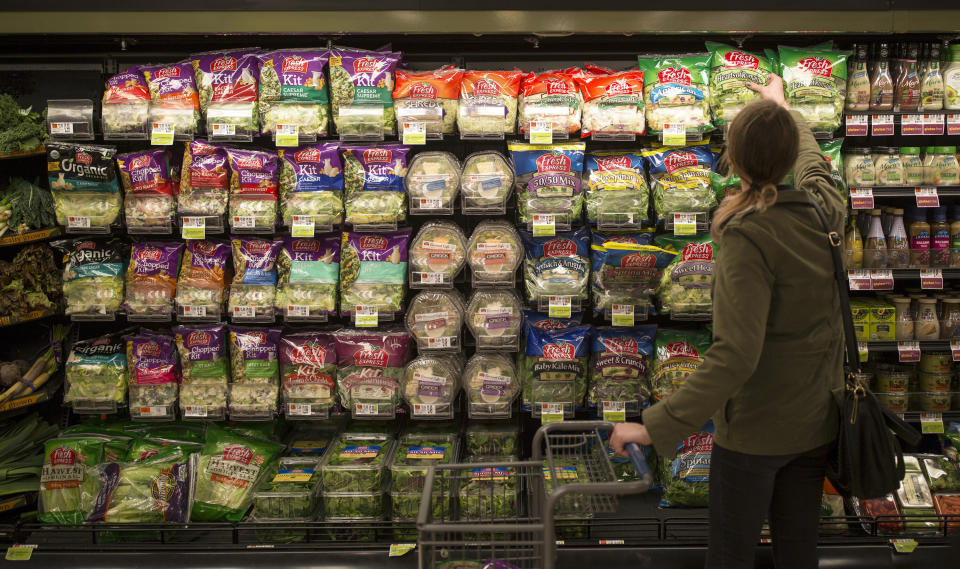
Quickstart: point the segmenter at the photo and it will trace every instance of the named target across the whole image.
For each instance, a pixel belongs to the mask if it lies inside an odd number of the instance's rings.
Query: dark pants
[[[818,565],[817,553],[818,525],[824,476],[830,445],[801,454],[777,456],[749,455],[728,450],[714,445],[710,468],[710,536],[706,567],[710,569],[753,569],[756,549],[764,520],[769,519],[776,569],[816,569]]]

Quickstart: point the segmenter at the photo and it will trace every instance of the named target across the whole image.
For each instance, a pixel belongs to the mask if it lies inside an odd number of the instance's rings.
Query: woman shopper
[[[815,569],[817,565],[818,520],[827,459],[838,432],[839,415],[830,391],[843,385],[843,327],[830,250],[822,223],[805,199],[817,200],[835,231],[842,232],[846,202],[832,181],[830,166],[802,117],[785,103],[781,78],[771,74],[767,86],[749,85],[764,99],[746,107],[730,125],[725,159],[742,180],[742,190],[722,203],[715,216],[712,233],[719,246],[713,283],[714,314],[712,347],[705,353],[703,365],[669,398],[644,411],[641,424],[618,424],[610,442],[619,453],[628,442],[654,446],[663,457],[675,457],[679,444],[713,417],[715,432],[710,478],[710,532],[707,569],[752,569],[764,519],[769,519],[777,569]],[[792,168],[795,187],[779,186]]]

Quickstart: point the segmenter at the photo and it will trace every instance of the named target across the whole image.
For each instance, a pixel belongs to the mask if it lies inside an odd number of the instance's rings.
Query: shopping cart
[[[433,465],[427,473],[417,521],[420,569],[487,567],[495,569],[553,569],[556,556],[556,523],[558,519],[588,519],[596,515],[617,511],[618,496],[643,493],[652,486],[653,476],[638,445],[629,444],[627,451],[637,471],[638,481],[618,482],[601,432],[613,430],[613,423],[598,421],[570,421],[553,423],[541,427],[534,436],[531,461]]]

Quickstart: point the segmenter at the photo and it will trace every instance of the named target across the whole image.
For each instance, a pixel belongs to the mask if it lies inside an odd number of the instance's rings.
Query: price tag
[[[869,129],[869,115],[845,115],[845,136],[867,136]]]
[[[451,336],[446,336],[444,337],[431,337],[427,338],[428,349],[448,349],[452,347],[454,343],[455,337]]]
[[[91,226],[89,217],[81,216],[68,216],[67,222],[67,227],[73,229],[89,229]]]
[[[190,318],[202,318],[206,317],[206,306],[200,305],[183,305],[183,316]]]
[[[233,318],[238,319],[250,319],[255,317],[255,306],[246,306],[238,305],[232,307]]]
[[[36,544],[15,544],[9,547],[8,547],[5,558],[8,561],[28,561],[32,556],[33,551],[38,547]]]
[[[899,361],[903,363],[908,362],[919,362],[921,355],[919,344],[917,341],[900,341],[897,346]]]
[[[287,408],[287,415],[294,416],[311,416],[311,404],[293,403],[288,403]]]
[[[315,225],[313,216],[309,215],[292,215],[291,236],[293,237],[306,238],[313,238],[315,235]]]
[[[871,290],[871,279],[869,270],[855,269],[857,270],[849,270],[848,275],[849,289],[855,291],[862,291]]]
[[[144,407],[139,407],[139,415],[143,417],[163,417],[167,415],[167,408],[164,406],[148,406]]]
[[[435,416],[437,413],[435,404],[414,404],[413,409],[413,416]]]
[[[905,114],[901,116],[901,135],[923,135],[923,116],[916,114]]]
[[[206,406],[188,405],[184,407],[184,417],[207,417],[208,414]]]
[[[236,135],[236,124],[220,123],[213,123],[212,126],[212,134],[214,138],[219,137],[231,137]]]
[[[286,308],[286,317],[295,317],[304,318],[309,317],[310,313],[310,307],[307,305],[288,305]]]
[[[697,230],[697,222],[695,213],[674,213],[674,234],[680,236],[696,235]]]
[[[921,425],[921,432],[924,434],[944,434],[944,428],[942,413],[936,412],[931,412],[929,413],[921,413],[920,417]]]
[[[926,114],[922,115],[923,122],[922,127],[922,133],[925,135],[944,135],[945,114]]]
[[[874,136],[890,136],[894,135],[894,116],[891,114],[878,114],[871,117],[871,134]]]
[[[871,271],[870,281],[871,279],[871,289],[876,291],[893,290],[894,286],[894,282],[893,271],[889,269],[876,269]]]
[[[602,415],[604,421],[613,422],[624,422],[626,418],[625,415],[625,402],[621,401],[602,401]]]
[[[546,144],[548,145],[553,143],[553,127],[551,121],[543,120],[530,121],[529,127],[530,137],[530,142],[533,144]]]
[[[947,134],[951,136],[955,136],[960,135],[960,114],[946,114],[946,128]]]
[[[625,541],[622,539],[598,539],[599,545],[624,545]]]
[[[355,325],[358,327],[378,327],[378,310],[376,306],[368,305],[357,305],[354,312],[355,318]]]
[[[355,406],[355,414],[358,416],[375,416],[379,414],[378,409],[378,404],[366,403],[357,403]]]
[[[187,240],[192,239],[205,239],[205,217],[185,217],[182,218],[182,238]]]
[[[251,229],[255,228],[256,224],[255,220],[255,216],[233,216],[231,220],[231,224],[233,229]]]
[[[390,545],[388,557],[397,557],[402,556],[406,554],[415,549],[416,545],[415,543],[396,543]]]
[[[874,209],[874,197],[873,190],[869,188],[850,188],[851,204],[852,209]]]
[[[299,125],[293,124],[276,124],[276,146],[281,147],[295,147],[299,146]]]
[[[571,297],[565,296],[550,296],[548,303],[548,316],[551,318],[571,318],[572,310],[572,306]]]
[[[444,283],[444,273],[428,272],[419,272],[420,278],[420,284],[424,284],[439,285]]]
[[[921,284],[921,288],[925,289],[942,290],[944,285],[942,269],[920,269]]]
[[[915,539],[898,538],[889,540],[894,549],[898,553],[912,553],[918,547],[918,543]]]
[[[50,135],[61,134],[71,135],[74,133],[73,122],[50,122]]]
[[[613,304],[612,306],[611,315],[612,325],[620,327],[632,327],[635,323],[635,307],[631,304],[627,305],[621,304]]]
[[[151,130],[151,145],[161,145],[168,146],[172,145],[174,141],[175,129],[173,123],[167,123],[153,122]]]
[[[556,232],[556,224],[555,215],[551,214],[533,214],[533,235],[535,236],[546,237],[555,236]]]
[[[663,144],[667,146],[685,146],[687,142],[686,137],[686,131],[685,124],[681,122],[682,123],[664,123],[663,129],[662,140]]]
[[[424,210],[437,210],[442,208],[442,200],[435,198],[419,198],[419,209]]]
[[[422,122],[403,122],[402,125],[403,130],[402,143],[406,145],[426,145],[426,123]]]
[[[950,343],[950,348],[952,356],[953,361],[956,362],[960,361],[960,340],[952,340]]]
[[[916,202],[918,207],[927,208],[933,208],[940,207],[940,201],[936,187],[921,187],[919,188],[915,188]]]
[[[541,424],[547,424],[553,422],[559,422],[564,420],[563,403],[541,403]]]
[[[869,361],[869,348],[867,342],[858,342],[858,351],[859,361],[862,363]]]

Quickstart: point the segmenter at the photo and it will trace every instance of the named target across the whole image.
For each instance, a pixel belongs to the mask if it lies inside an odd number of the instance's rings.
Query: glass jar
[[[914,331],[915,327],[913,315],[910,310],[911,298],[894,298],[893,302],[895,306],[895,339],[898,341],[909,341],[914,339]]]
[[[904,170],[905,182],[907,186],[916,186],[923,183],[923,162],[921,156],[921,147],[900,147],[899,151]]]
[[[943,307],[943,316],[941,320],[941,339],[956,339],[960,338],[960,300],[950,298],[946,298],[942,301]]]
[[[937,300],[933,298],[925,298],[918,300],[918,312],[916,320],[915,333],[916,340],[937,340],[940,336],[940,324],[937,312]]]

